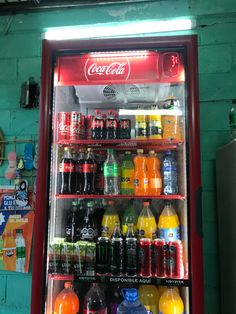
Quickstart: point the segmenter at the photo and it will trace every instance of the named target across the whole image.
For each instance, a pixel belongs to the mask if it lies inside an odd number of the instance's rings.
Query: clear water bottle
[[[117,314],[147,314],[148,312],[138,299],[138,293],[137,289],[132,288],[130,289],[125,289],[121,290],[123,291],[124,300],[118,307]]]
[[[177,172],[177,162],[173,153],[174,152],[168,151],[164,154],[162,170],[163,182],[163,194],[166,195],[170,195],[177,194],[178,192]]]
[[[120,191],[119,188],[119,165],[114,154],[114,150],[113,149],[109,149],[107,150],[108,154],[107,158],[104,164],[104,194],[107,195],[118,195]]]
[[[235,98],[232,102],[232,106],[230,111],[229,114],[229,118],[230,134],[231,140],[236,140],[236,100]]]

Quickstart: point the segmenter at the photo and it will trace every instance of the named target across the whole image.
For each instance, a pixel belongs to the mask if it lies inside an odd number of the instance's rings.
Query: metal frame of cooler
[[[187,285],[190,289],[190,313],[195,314],[204,314],[203,287],[203,268],[202,245],[201,206],[200,148],[199,123],[198,90],[198,72],[197,35],[188,35],[186,36],[156,37],[120,39],[110,39],[62,41],[51,41],[43,40],[42,61],[42,75],[40,101],[39,151],[37,182],[36,209],[34,236],[31,311],[32,314],[39,314],[43,313],[46,285],[46,278],[45,273],[46,269],[47,247],[47,227],[49,204],[49,193],[50,153],[50,147],[52,135],[51,131],[52,119],[51,104],[53,96],[53,74],[55,57],[60,54],[68,54],[77,52],[81,52],[105,50],[133,49],[176,48],[185,47],[187,68],[186,67],[187,107],[188,119],[186,119],[188,131],[188,135],[186,144],[188,153],[187,159],[188,165],[188,201],[189,207],[188,211],[189,231],[189,278]],[[174,280],[170,284],[174,285]]]

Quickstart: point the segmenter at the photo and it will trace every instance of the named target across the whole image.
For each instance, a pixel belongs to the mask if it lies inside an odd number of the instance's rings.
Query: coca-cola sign
[[[123,80],[128,80],[130,75],[130,64],[128,59],[126,58],[121,58],[124,60],[115,61],[111,61],[111,58],[100,58],[100,60],[96,60],[96,61],[92,58],[88,58],[85,63],[84,70],[84,74],[86,78],[87,81],[96,80],[99,78],[99,80],[106,80],[110,78],[112,80],[116,79]]]

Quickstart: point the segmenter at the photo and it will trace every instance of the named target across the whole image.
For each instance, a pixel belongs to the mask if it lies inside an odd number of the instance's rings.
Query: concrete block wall
[[[215,152],[218,147],[228,142],[229,138],[228,123],[228,114],[232,99],[236,98],[234,85],[236,81],[236,36],[235,32],[236,22],[236,4],[233,0],[215,1],[213,6],[210,0],[173,0],[138,4],[110,5],[95,7],[84,7],[27,14],[0,16],[0,125],[9,140],[14,136],[23,137],[37,136],[38,128],[38,109],[23,109],[19,107],[20,87],[22,82],[32,76],[39,82],[40,77],[41,55],[41,33],[48,27],[102,23],[154,19],[162,17],[191,16],[196,18],[198,26],[194,32],[199,35],[199,72],[200,94],[201,154],[203,197],[204,259],[205,285],[205,314],[220,314],[219,305],[219,276],[218,253],[216,209],[215,170]],[[19,274],[1,271],[0,304],[0,313],[9,314],[29,314],[31,283],[31,275]],[[7,165],[6,161],[0,169],[0,176],[4,174]],[[0,185],[7,185],[11,183],[0,177]],[[8,145],[7,152],[13,148]],[[23,148],[19,147],[21,153]]]

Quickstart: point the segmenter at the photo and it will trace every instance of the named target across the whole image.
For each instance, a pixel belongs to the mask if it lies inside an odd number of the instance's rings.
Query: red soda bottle
[[[64,150],[61,161],[59,165],[60,181],[60,194],[71,194],[75,193],[76,184],[75,167],[75,163],[72,157],[72,155],[69,147],[65,147]]]
[[[85,160],[84,159],[83,168],[84,186],[83,194],[95,194],[95,178],[96,174],[97,166],[93,152],[91,148],[88,148],[87,152],[87,156]]]
[[[106,125],[107,139],[116,139],[117,137],[117,133],[118,121],[116,115],[116,113],[109,109],[106,121]]]
[[[92,139],[102,139],[102,137],[104,126],[104,121],[102,117],[101,111],[99,110],[95,110],[95,116],[92,122]]]
[[[107,305],[104,292],[103,291],[99,286],[97,283],[93,283],[90,289],[87,293],[84,300],[84,305],[83,314],[88,314],[92,313],[101,314],[107,314]]]
[[[79,151],[78,161],[77,159],[76,164],[76,193],[79,194],[83,194],[84,186],[84,178],[83,167],[85,160],[85,152],[83,148],[82,147]]]

